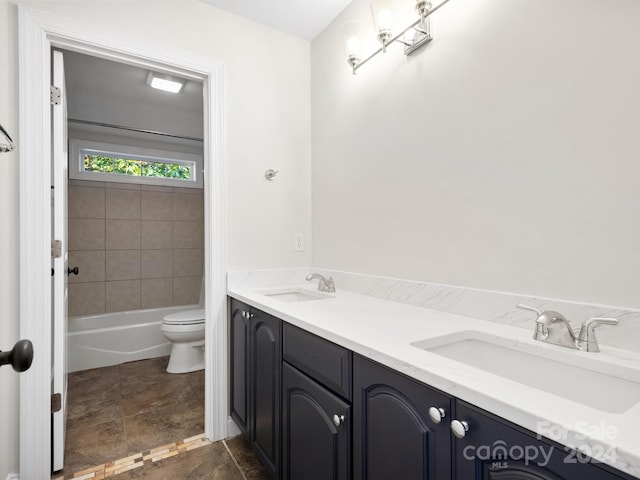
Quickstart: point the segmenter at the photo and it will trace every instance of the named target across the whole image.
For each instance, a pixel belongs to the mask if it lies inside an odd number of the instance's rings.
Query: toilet
[[[172,342],[170,357],[167,369],[167,373],[186,373],[204,369],[205,322],[205,309],[196,309],[177,312],[164,316],[162,322],[161,329],[166,338]]]

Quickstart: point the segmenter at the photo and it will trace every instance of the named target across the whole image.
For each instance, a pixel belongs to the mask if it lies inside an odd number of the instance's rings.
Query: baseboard
[[[239,435],[241,432],[234,420],[230,417],[228,417],[227,433],[227,437],[231,437]]]

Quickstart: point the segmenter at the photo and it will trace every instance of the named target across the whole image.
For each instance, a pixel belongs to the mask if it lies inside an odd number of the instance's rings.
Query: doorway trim
[[[27,6],[19,5],[19,30],[20,198],[20,336],[31,340],[34,347],[34,359],[30,369],[20,376],[20,478],[48,478],[51,472],[51,337],[51,285],[50,275],[51,201],[50,190],[51,180],[50,55],[51,47],[58,47],[203,81],[205,192],[205,310],[205,436],[214,442],[226,437],[228,416],[226,268],[225,261],[225,211],[223,137],[223,64],[217,60],[115,32],[101,29]]]

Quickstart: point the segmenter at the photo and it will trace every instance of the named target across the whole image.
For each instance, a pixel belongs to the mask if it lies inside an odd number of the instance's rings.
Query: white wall
[[[0,199],[0,350],[9,350],[19,338],[19,261],[18,186],[18,153],[0,153]],[[17,45],[17,16],[14,7],[4,0],[0,0],[0,122],[16,142],[18,134],[18,96],[17,49],[13,46]],[[18,430],[19,376],[8,365],[0,368],[0,424],[7,439],[0,450],[0,479],[6,478],[7,474],[18,470]]]
[[[294,232],[310,234],[309,153],[309,62],[310,48],[308,42],[274,30],[194,0],[176,2],[65,2],[33,2],[36,7],[100,28],[114,30],[220,60],[225,63],[225,136],[227,203],[227,268],[299,266],[310,263],[310,251],[298,254],[293,251]],[[276,182],[267,182],[263,174],[269,167],[281,171]]]
[[[144,39],[220,60],[225,63],[225,148],[227,201],[227,268],[306,266],[310,264],[311,252],[297,253],[293,251],[294,232],[310,235],[310,168],[309,43],[193,0],[184,0],[179,2],[38,2],[33,4],[38,8],[107,30],[115,30]],[[2,260],[0,271],[0,348],[11,346],[18,338],[18,175],[18,155],[0,154],[3,174],[0,178],[0,253]],[[0,123],[17,136],[18,120],[17,7],[4,0],[0,0]],[[17,440],[19,436],[18,415],[17,375],[5,366],[0,372],[0,420],[5,438],[11,439],[0,452],[0,479],[18,470]],[[268,167],[281,171],[275,182],[268,182],[263,176]]]
[[[433,42],[413,57],[405,58],[398,45],[362,67],[354,77],[347,66],[341,36],[341,25],[352,18],[370,23],[368,0],[355,0],[312,44],[312,120],[313,264],[319,267],[630,307],[640,307],[636,277],[640,267],[640,214],[640,160],[640,93],[640,3],[636,0],[500,0],[453,0],[432,16]]]

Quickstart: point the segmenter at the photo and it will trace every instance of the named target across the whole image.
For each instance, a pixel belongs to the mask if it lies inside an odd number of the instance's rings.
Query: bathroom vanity
[[[602,361],[578,352],[578,367],[567,363],[556,345],[542,348],[546,358],[539,357],[526,330],[505,327],[496,341],[492,332],[496,324],[345,292],[323,294],[308,287],[264,289],[229,288],[231,355],[231,414],[274,479],[627,480],[640,477],[640,443],[631,427],[639,423],[640,396],[601,406],[598,394],[584,404],[510,379],[510,369],[491,373],[480,361],[455,356],[474,349],[479,341],[481,355],[507,355],[504,362],[558,360],[558,374]],[[640,362],[633,354],[612,360],[603,354],[603,373],[620,368],[628,375],[629,395],[634,396],[633,370]],[[571,379],[561,378],[561,383],[571,385]]]

